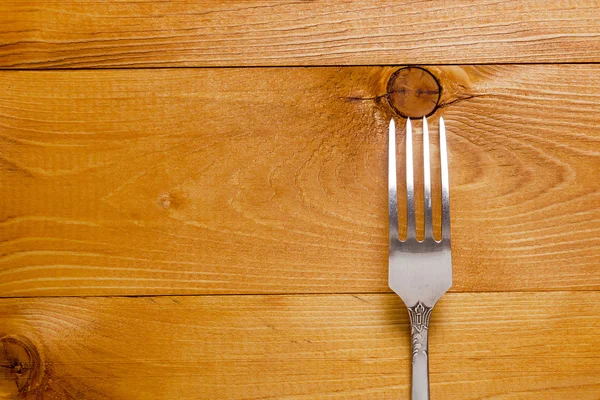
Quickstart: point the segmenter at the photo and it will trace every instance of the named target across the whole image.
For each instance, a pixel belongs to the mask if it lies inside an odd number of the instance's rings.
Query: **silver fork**
[[[428,123],[424,116],[423,123],[424,177],[424,241],[418,241],[416,237],[413,166],[412,129],[410,118],[406,123],[406,165],[407,225],[406,240],[400,241],[398,233],[397,184],[396,171],[396,132],[394,120],[390,120],[389,133],[388,198],[389,208],[389,286],[403,301],[408,309],[411,324],[412,346],[412,400],[429,400],[428,339],[428,333],[430,317],[433,307],[439,299],[452,285],[452,271],[450,235],[449,184],[445,124],[441,117],[439,121],[442,200],[442,237],[440,241],[436,241],[433,234]]]

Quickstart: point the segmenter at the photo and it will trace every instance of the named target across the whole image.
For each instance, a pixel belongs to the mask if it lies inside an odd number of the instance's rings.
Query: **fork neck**
[[[429,307],[420,302],[415,305],[408,308],[411,324],[412,360],[412,400],[429,400],[430,396],[429,383],[428,358],[428,331],[429,323],[432,307]]]

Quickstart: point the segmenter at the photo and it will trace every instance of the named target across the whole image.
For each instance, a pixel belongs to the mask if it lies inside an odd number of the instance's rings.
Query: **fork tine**
[[[428,239],[433,238],[432,215],[431,183],[430,178],[430,165],[429,142],[429,138],[428,125],[426,117],[423,117],[423,144],[424,176],[424,239]]]
[[[388,161],[388,196],[389,218],[389,237],[390,243],[393,241],[398,241],[398,217],[397,194],[396,160],[396,132],[394,119],[392,118],[389,125],[389,138]]]
[[[449,196],[449,187],[448,164],[448,159],[446,137],[446,132],[444,120],[441,116],[439,122],[440,146],[441,178],[442,190],[442,240],[450,240],[450,219]]]
[[[414,202],[414,184],[413,161],[412,134],[412,127],[410,118],[407,118],[406,127],[406,181],[407,203],[407,226],[406,239],[416,239],[416,228]]]

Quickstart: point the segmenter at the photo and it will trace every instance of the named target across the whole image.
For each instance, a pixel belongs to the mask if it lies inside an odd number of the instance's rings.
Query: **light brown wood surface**
[[[387,125],[392,112],[384,97],[387,81],[397,67],[353,67],[296,69],[195,69],[34,72],[3,72],[0,82],[0,183],[5,189],[0,210],[0,294],[4,296],[98,295],[236,293],[327,293],[387,291]],[[594,65],[429,67],[443,85],[442,106],[430,121],[444,115],[449,133],[454,291],[591,290],[600,289],[600,207],[600,68]]]
[[[410,357],[408,316],[402,302],[393,294],[367,295],[207,296],[193,297],[0,299],[0,333],[9,333],[37,355],[34,363],[25,365],[23,373],[36,375],[30,383],[29,398],[108,399],[280,399],[348,398],[353,399],[409,399]],[[596,400],[600,391],[600,294],[596,292],[523,293],[449,294],[440,301],[432,317],[430,366],[432,399],[457,400],[501,399],[506,400],[563,399]],[[17,395],[14,382],[0,379],[0,397]],[[44,373],[34,370],[43,363]]]
[[[558,1],[467,1],[463,0],[425,1],[355,1],[333,2],[325,0],[311,1],[188,1],[168,2],[156,0],[114,0],[91,2],[72,0],[3,0],[0,4],[0,68],[57,68],[168,66],[238,66],[414,64],[581,62],[600,62],[600,5],[596,0]]]
[[[600,400],[600,3],[596,1],[343,1],[235,1],[168,2],[153,0],[62,1],[4,0],[0,6],[0,400],[263,399],[409,399],[410,382],[410,335],[405,305],[387,288],[387,127],[390,117],[429,115],[434,133],[440,116],[446,119],[449,140],[454,286],[434,309],[429,337],[432,400]],[[422,166],[416,164],[417,212],[422,211]],[[421,145],[421,121],[415,121],[417,150]],[[434,212],[440,210],[439,192],[434,193]],[[437,135],[433,135],[432,154],[438,155]]]

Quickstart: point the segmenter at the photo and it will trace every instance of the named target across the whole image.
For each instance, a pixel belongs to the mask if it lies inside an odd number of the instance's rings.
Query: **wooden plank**
[[[386,100],[386,84],[396,67],[351,67],[347,68],[111,70],[97,71],[2,71],[0,78],[0,185],[3,189],[0,211],[0,295],[4,296],[232,293],[327,293],[387,291],[387,125],[392,112]],[[438,67],[429,69],[443,85],[441,107],[430,121],[443,114],[449,130],[454,281],[454,291],[573,290],[600,290],[600,210],[598,206],[600,191],[600,65],[537,66]]]
[[[561,1],[482,1],[450,0],[431,2],[385,0],[375,3],[366,0],[338,2],[322,0],[308,2],[255,0],[239,2],[208,1],[196,2],[166,2],[158,0],[111,0],[99,2],[83,2],[75,0],[4,0],[0,5],[0,68],[71,68],[171,66],[256,66],[492,63],[599,62],[600,3],[593,0]]]
[[[45,298],[0,300],[0,333],[10,337],[1,340],[13,355],[9,367],[21,364],[21,375],[34,376],[20,398],[143,399],[288,398],[409,398],[410,360],[408,315],[399,298],[392,294],[365,295],[221,296],[138,298]],[[430,362],[432,399],[445,399],[597,399],[600,388],[600,292],[549,292],[543,293],[503,293],[449,294],[442,299],[433,313],[430,332]],[[10,367],[0,382],[0,394],[8,398],[17,391]]]

